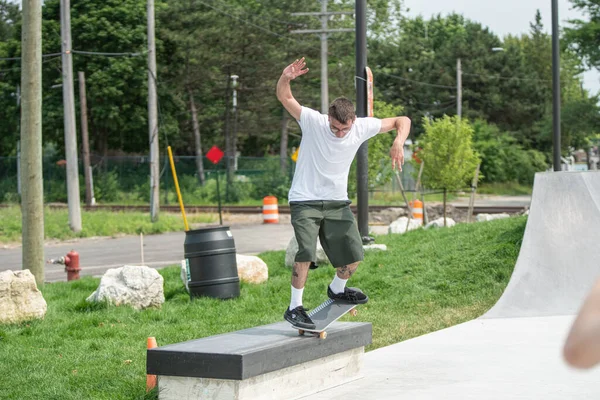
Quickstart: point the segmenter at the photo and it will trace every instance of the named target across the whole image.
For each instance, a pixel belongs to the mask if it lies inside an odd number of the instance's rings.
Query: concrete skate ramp
[[[508,285],[499,301],[481,318],[501,318],[567,315],[576,313],[585,297],[600,274],[600,171],[588,172],[553,172],[536,174],[529,216],[518,259]]]
[[[364,379],[311,395],[309,400],[344,400],[348,399],[473,400],[537,399],[554,400],[600,398],[600,385],[598,369],[582,372],[569,368],[562,359],[562,347],[579,307],[600,272],[600,172],[568,173],[555,172],[536,174],[530,212],[519,256],[509,284],[497,304],[483,317],[452,327],[369,352],[365,356]]]

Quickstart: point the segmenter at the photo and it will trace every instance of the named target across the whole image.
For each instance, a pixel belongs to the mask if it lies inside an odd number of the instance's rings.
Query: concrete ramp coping
[[[328,329],[326,340],[308,334],[302,337],[288,323],[282,322],[214,336],[168,345],[147,350],[147,373],[158,376],[159,399],[164,400],[174,399],[181,400],[196,398],[209,399],[291,399],[303,396],[356,379],[360,376],[364,346],[372,342],[372,324],[366,323],[336,322]]]

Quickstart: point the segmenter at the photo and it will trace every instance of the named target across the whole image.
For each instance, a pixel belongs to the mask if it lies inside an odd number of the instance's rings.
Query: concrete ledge
[[[164,383],[164,376],[171,376],[236,380],[243,380],[280,370],[354,349],[362,348],[372,342],[372,327],[370,323],[358,323],[340,322],[332,324],[327,331],[327,339],[322,340],[311,335],[301,336],[286,321],[220,335],[169,345],[147,350],[147,373],[161,376]]]
[[[360,378],[360,372],[363,362],[364,346],[350,350],[254,377],[244,380],[232,380],[170,376],[158,376],[159,400],[181,400],[192,399],[215,400],[289,400],[314,394],[319,391],[335,387]]]

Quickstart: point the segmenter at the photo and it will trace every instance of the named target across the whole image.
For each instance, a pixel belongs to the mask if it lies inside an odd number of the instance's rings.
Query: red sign
[[[224,156],[224,152],[220,150],[217,146],[213,146],[207,153],[206,156],[213,164],[217,164],[222,158]]]

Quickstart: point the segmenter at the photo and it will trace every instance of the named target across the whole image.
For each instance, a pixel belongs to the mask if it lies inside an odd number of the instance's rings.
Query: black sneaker
[[[284,314],[284,319],[289,322],[296,327],[308,329],[315,329],[316,326],[311,319],[307,314],[303,306],[299,306],[292,310],[289,310],[289,306],[286,310]]]
[[[331,288],[328,286],[327,294],[329,298],[338,301],[342,301],[353,304],[363,304],[368,302],[368,296],[358,289],[356,288],[351,288],[345,287],[344,292],[336,294],[332,292]]]

